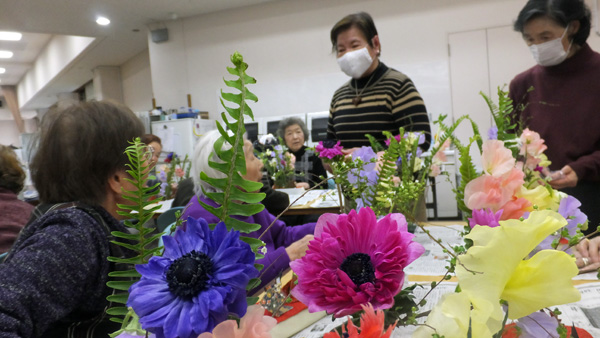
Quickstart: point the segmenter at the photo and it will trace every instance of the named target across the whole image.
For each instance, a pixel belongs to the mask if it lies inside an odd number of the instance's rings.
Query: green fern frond
[[[143,227],[152,219],[157,207],[150,206],[161,199],[156,199],[158,192],[158,186],[146,187],[146,178],[150,169],[148,160],[150,153],[146,150],[146,146],[137,137],[125,151],[129,161],[126,172],[131,177],[124,179],[133,186],[132,190],[122,190],[122,197],[131,203],[125,204],[116,204],[119,208],[118,214],[128,218],[124,223],[126,227],[133,229],[132,233],[127,233],[116,231],[111,232],[115,239],[110,242],[134,253],[130,258],[109,256],[107,260],[123,267],[146,263],[151,256],[159,253],[161,249],[151,244],[156,243],[161,234],[153,234],[154,228]],[[126,292],[119,292],[106,298],[110,301],[119,304],[125,304],[127,300],[129,287],[139,279],[140,275],[135,269],[129,269],[110,272],[108,286],[116,290]],[[125,307],[113,306],[106,311],[109,315],[122,316],[128,312]],[[110,319],[117,322],[122,322],[122,318],[117,318]]]
[[[201,172],[201,179],[216,188],[217,192],[211,192],[203,191],[205,195],[219,204],[217,208],[208,205],[200,201],[201,206],[225,223],[228,229],[233,229],[247,233],[257,230],[261,226],[254,224],[249,224],[233,219],[232,215],[245,216],[252,215],[263,210],[264,206],[260,203],[266,194],[260,193],[253,193],[262,187],[261,183],[246,180],[242,177],[246,172],[246,166],[243,145],[243,136],[245,132],[244,115],[254,119],[252,111],[246,101],[252,101],[256,102],[258,98],[248,90],[247,85],[256,83],[255,79],[246,74],[247,65],[240,54],[236,52],[230,57],[234,67],[227,67],[228,73],[237,77],[235,80],[224,80],[226,86],[237,89],[240,93],[228,93],[221,91],[221,104],[231,118],[224,113],[221,114],[223,123],[217,122],[217,128],[221,135],[214,147],[214,152],[221,162],[209,161],[209,166],[224,174],[226,178],[213,178]],[[230,107],[225,104],[226,101],[237,105],[237,107]],[[231,146],[224,149],[225,144]],[[233,131],[231,135],[227,130]]]

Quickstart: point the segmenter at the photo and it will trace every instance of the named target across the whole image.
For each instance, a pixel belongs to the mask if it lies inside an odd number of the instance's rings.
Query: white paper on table
[[[443,276],[447,270],[449,254],[443,252],[443,248],[433,241],[421,228],[417,227],[414,240],[424,246],[425,251],[418,259],[414,261],[403,270],[409,275]],[[461,225],[452,225],[450,226],[428,226],[427,229],[433,237],[441,241],[447,249],[451,250],[452,246],[460,245],[464,243],[460,233],[464,227]]]
[[[158,203],[153,203],[147,206],[145,209],[149,209],[158,205],[161,207],[154,212],[157,214],[161,214],[172,208],[172,204],[174,200],[175,199],[168,199],[170,200],[165,200],[157,202]]]
[[[324,334],[332,331],[341,325],[348,321],[348,316],[341,318],[336,318],[333,322],[330,315],[329,315],[309,326],[292,337],[295,338],[323,338]]]
[[[334,197],[338,190],[332,190],[316,189],[307,191],[302,188],[288,188],[286,189],[276,189],[279,191],[286,193],[289,197],[290,203],[293,203],[292,207],[300,207],[305,206],[310,204],[310,207],[320,207],[339,206],[339,204]]]

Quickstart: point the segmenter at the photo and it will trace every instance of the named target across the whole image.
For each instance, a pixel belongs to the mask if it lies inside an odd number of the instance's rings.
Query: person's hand
[[[297,182],[295,185],[296,188],[303,188],[307,190],[311,188],[310,187],[309,183],[305,182]]]
[[[577,266],[580,268],[580,272],[588,272],[598,270],[600,267],[600,237],[595,237],[590,240],[586,238],[579,243],[576,247],[577,251],[575,252],[576,262]]]
[[[291,261],[301,258],[305,255],[307,250],[308,250],[308,243],[315,237],[312,235],[306,235],[301,239],[293,243],[286,248],[286,251]]]
[[[353,148],[344,148],[342,149],[342,153],[346,156],[351,155],[355,150],[359,149],[359,147],[355,147]]]
[[[552,173],[550,177],[553,178],[548,182],[553,188],[558,189],[569,187],[575,187],[578,181],[578,177],[574,170],[568,165],[566,165],[560,170],[556,172]]]

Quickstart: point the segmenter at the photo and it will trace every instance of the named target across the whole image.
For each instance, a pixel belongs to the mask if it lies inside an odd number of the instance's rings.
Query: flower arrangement
[[[272,146],[272,149],[267,149],[263,152],[258,154],[258,156],[264,164],[264,168],[276,187],[283,188],[294,187],[295,169],[295,163],[296,159],[294,155],[288,152],[288,148],[284,145],[279,144]]]
[[[475,124],[471,121],[476,136],[472,139],[482,152],[483,171],[477,172],[469,155],[469,145],[463,146],[451,135],[457,125],[469,117],[462,118],[448,128],[443,124],[444,116],[437,121],[440,131],[430,154],[419,154],[423,135],[401,131],[396,135],[388,135],[387,149],[374,143],[346,157],[338,142],[322,142],[315,149],[330,162],[347,197],[356,201],[357,209],[338,215],[326,214],[320,218],[305,256],[291,263],[299,281],[291,293],[313,312],[324,310],[337,317],[352,315],[351,321],[337,333],[329,333],[324,337],[390,337],[394,326],[416,324],[418,317],[427,317],[412,337],[501,337],[507,320],[514,320],[519,332],[556,332],[565,335],[568,330],[556,319],[557,313],[547,310],[550,306],[577,301],[581,296],[570,280],[578,271],[573,258],[565,251],[582,237],[577,229],[586,223],[576,200],[553,190],[543,176],[547,163],[543,153],[543,141],[533,132],[526,130],[517,137],[509,133],[508,109],[492,110],[498,126],[496,139],[482,141]],[[231,57],[235,67],[227,70],[238,78],[225,83],[245,94],[222,93],[223,100],[239,104],[239,108],[225,107],[233,119],[224,121],[231,134],[220,124],[221,137],[213,149],[222,162],[209,163],[226,175],[218,179],[201,173],[200,178],[221,191],[204,193],[219,204],[219,208],[204,206],[222,221],[212,227],[204,221],[191,218],[176,228],[174,235],[163,237],[165,248],[145,249],[159,237],[143,226],[155,209],[145,210],[153,191],[143,184],[147,168],[143,159],[143,147],[137,140],[129,150],[131,174],[136,190],[124,194],[137,205],[122,208],[136,213],[140,224],[125,223],[138,230],[138,235],[117,233],[118,244],[138,252],[136,257],[128,259],[111,257],[112,262],[137,264],[135,269],[110,273],[112,277],[129,279],[108,282],[119,292],[108,299],[129,306],[109,309],[110,314],[120,316],[123,326],[113,337],[254,337],[268,338],[275,321],[264,317],[262,309],[256,306],[257,298],[246,298],[245,291],[255,287],[261,266],[254,264],[263,241],[241,236],[257,229],[256,225],[236,221],[231,215],[249,215],[261,211],[264,194],[247,192],[259,190],[261,183],[245,181],[239,168],[244,167],[243,140],[243,117],[253,115],[243,99],[257,99],[245,86],[256,81],[245,73],[247,66],[237,52]],[[443,159],[438,152],[448,146],[449,139],[460,153],[462,179],[455,192],[471,225],[465,227],[465,245],[447,250],[451,258],[446,280],[454,273],[458,281],[457,292],[445,295],[430,313],[419,311],[425,300],[416,301],[413,292],[417,285],[406,287],[404,269],[425,251],[408,230],[405,215],[414,210],[414,199],[424,192],[426,179]],[[508,107],[505,96],[501,96],[501,107]]]
[[[436,141],[430,152],[424,154],[425,135],[420,132],[406,132],[401,127],[397,136],[385,131],[386,138],[385,147],[369,136],[372,146],[364,146],[355,150],[347,157],[339,142],[329,141],[322,141],[314,148],[324,162],[330,164],[338,185],[343,192],[347,205],[346,209],[359,208],[369,206],[377,216],[383,216],[393,212],[399,212],[405,215],[412,222],[416,220],[417,201],[424,198],[424,194],[429,183],[429,178],[441,173],[440,165],[444,160],[444,150],[448,147],[454,131],[464,118],[449,126],[444,125],[445,115],[435,122],[439,127],[440,132],[435,136]]]
[[[160,187],[160,195],[168,199],[174,198],[175,193],[179,182],[184,179],[188,178],[190,173],[191,162],[188,158],[187,154],[182,161],[178,155],[172,152],[167,155],[165,161],[166,165],[163,165],[157,176],[161,182]]]

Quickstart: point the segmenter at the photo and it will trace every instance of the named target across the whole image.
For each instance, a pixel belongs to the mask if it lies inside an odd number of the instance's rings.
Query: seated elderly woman
[[[285,143],[289,150],[296,158],[295,166],[296,172],[296,187],[303,187],[307,189],[311,188],[322,181],[321,177],[327,178],[327,173],[321,160],[316,154],[304,144],[308,139],[308,130],[304,122],[300,119],[296,117],[291,117],[283,120],[279,123],[277,134]],[[327,184],[323,184],[318,187],[324,189],[328,187]]]
[[[266,243],[267,252],[264,258],[256,262],[265,266],[260,274],[261,282],[260,288],[275,278],[284,270],[289,267],[290,261],[300,258],[306,253],[308,243],[313,237],[315,223],[310,223],[293,227],[287,227],[284,222],[278,220],[269,228],[275,217],[265,209],[257,214],[247,217],[233,216],[237,219],[249,223],[255,223],[260,225],[262,229],[245,235],[256,238],[262,235],[260,239]],[[218,223],[219,219],[204,209],[199,202],[199,200],[211,206],[219,206],[214,202],[203,195],[202,187],[207,191],[215,191],[215,188],[200,180],[200,172],[205,172],[209,177],[222,178],[224,174],[212,168],[208,165],[209,160],[218,161],[213,152],[213,146],[220,136],[218,130],[213,130],[201,138],[195,147],[192,165],[192,176],[194,180],[197,197],[191,199],[182,216],[184,220],[190,217],[203,218],[210,223]],[[254,155],[253,146],[247,139],[244,143],[244,148],[246,163],[246,173],[243,177],[248,180],[260,182],[262,177],[262,162]]]
[[[0,254],[8,251],[13,244],[21,230],[27,222],[33,209],[33,205],[18,199],[17,195],[23,188],[25,177],[25,173],[21,167],[16,155],[13,150],[6,146],[0,144],[0,242]]]
[[[134,138],[143,136],[144,129],[139,119],[127,108],[104,102],[90,102],[47,113],[42,123],[39,147],[31,165],[32,177],[42,203],[33,211],[32,220],[25,226],[0,269],[0,337],[106,337],[121,326],[106,319],[105,309],[110,305],[106,298],[112,291],[107,285],[108,273],[119,268],[107,260],[108,256],[127,257],[129,253],[120,247],[111,243],[112,231],[128,232],[118,220],[117,203],[128,203],[121,195],[121,187],[133,190],[133,185],[127,182],[126,164],[128,160],[124,152]]]

